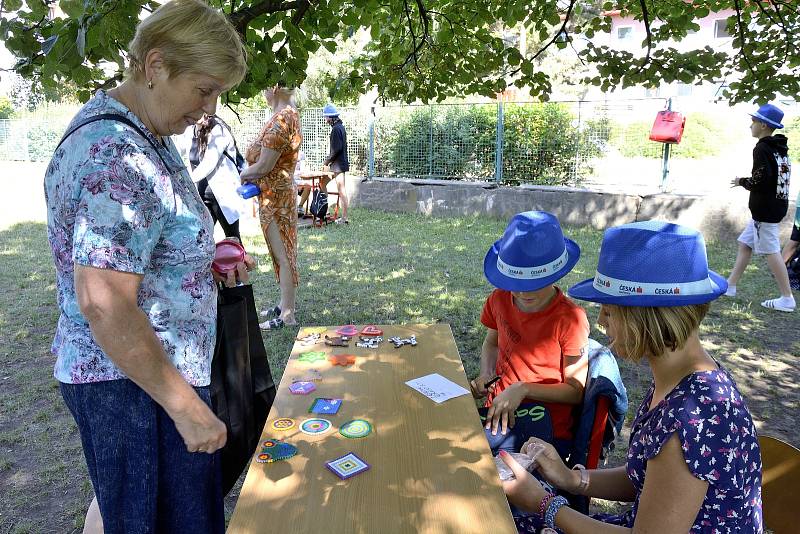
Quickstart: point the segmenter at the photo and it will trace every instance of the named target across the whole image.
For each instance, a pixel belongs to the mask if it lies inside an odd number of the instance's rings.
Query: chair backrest
[[[800,524],[800,501],[797,497],[797,489],[800,485],[800,450],[778,439],[768,436],[759,436],[759,443],[761,451],[763,468],[762,473],[762,498],[765,527],[771,530],[776,534],[796,533]]]

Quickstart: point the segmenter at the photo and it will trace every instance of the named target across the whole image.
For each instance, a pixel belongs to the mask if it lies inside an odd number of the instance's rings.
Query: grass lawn
[[[451,324],[469,378],[475,377],[484,330],[479,321],[480,308],[491,289],[482,275],[482,261],[488,246],[502,234],[505,221],[473,218],[437,219],[353,209],[352,224],[299,231],[301,283],[298,294],[298,318],[302,325],[333,325],[353,323],[424,323],[443,322]],[[92,493],[75,425],[62,400],[52,373],[54,359],[48,351],[58,317],[53,267],[44,223],[18,223],[0,231],[0,272],[4,273],[4,291],[0,292],[0,488],[0,532],[79,532]],[[776,289],[764,262],[756,260],[739,284],[739,297],[716,302],[703,326],[702,336],[710,352],[732,372],[747,400],[760,431],[800,444],[798,373],[795,360],[800,353],[800,315],[765,311],[757,304],[764,298],[775,296]],[[261,261],[253,282],[260,309],[277,303],[278,293],[267,251],[260,234],[245,237],[248,248]],[[567,228],[565,232],[582,246],[583,256],[573,272],[561,282],[562,288],[593,275],[602,234],[599,230]],[[279,381],[297,329],[286,328],[264,335],[273,375]],[[651,378],[647,367],[620,363],[631,401],[630,415],[638,405]],[[708,243],[712,268],[727,275],[734,260],[735,242]],[[597,306],[587,306],[593,337],[602,342],[606,339],[596,328]],[[620,461],[627,447],[624,435],[612,461]],[[235,494],[228,499],[229,508],[235,503]]]

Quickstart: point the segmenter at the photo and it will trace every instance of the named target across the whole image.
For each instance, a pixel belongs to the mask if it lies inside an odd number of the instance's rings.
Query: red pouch
[[[661,110],[657,115],[649,136],[649,140],[665,143],[675,144],[680,143],[683,134],[686,118],[681,114],[675,111]]]

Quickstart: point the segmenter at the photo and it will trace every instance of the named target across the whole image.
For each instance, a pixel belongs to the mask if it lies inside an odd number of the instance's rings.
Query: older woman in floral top
[[[51,351],[56,355],[55,376],[79,430],[96,499],[87,515],[85,532],[225,532],[218,449],[226,443],[226,428],[210,408],[210,370],[215,340],[216,288],[210,267],[214,253],[212,220],[168,136],[181,133],[206,113],[213,116],[219,94],[237,84],[246,72],[245,50],[237,32],[221,12],[198,0],[171,0],[140,22],[129,48],[130,64],[125,82],[108,92],[99,91],[77,114],[53,156],[45,176],[49,240],[55,260],[60,317]]]
[[[649,220],[606,230],[595,277],[570,288],[571,297],[601,303],[599,323],[605,327],[614,352],[620,357],[647,361],[654,379],[633,421],[626,465],[610,469],[568,470],[552,447],[535,439],[522,450],[534,456],[539,474],[557,488],[592,497],[633,502],[633,508],[623,515],[587,517],[566,507],[562,497],[546,494],[537,480],[510,457],[506,460],[518,477],[503,486],[512,503],[535,514],[517,521],[520,532],[536,532],[544,524],[567,533],[710,533],[762,533],[761,456],[754,424],[744,401],[730,375],[705,351],[697,333],[711,301],[726,292],[726,279],[708,269],[704,241],[698,232],[678,225]]]

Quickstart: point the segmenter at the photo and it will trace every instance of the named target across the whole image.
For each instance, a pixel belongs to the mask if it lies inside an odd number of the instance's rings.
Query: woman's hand
[[[189,452],[201,452],[211,454],[225,445],[227,437],[227,430],[225,425],[199,397],[195,396],[195,398],[185,409],[169,414],[173,421]]]
[[[547,494],[543,487],[536,478],[519,464],[511,455],[502,450],[499,455],[514,474],[516,478],[502,482],[503,489],[510,502],[516,507],[528,512],[536,512],[542,500]]]
[[[529,456],[534,460],[533,465],[540,474],[550,483],[557,488],[574,493],[580,483],[580,473],[567,467],[552,444],[538,438],[532,437],[522,447],[520,452]]]
[[[499,427],[504,436],[508,429],[513,427],[515,423],[515,412],[526,396],[525,382],[516,382],[509,386],[493,399],[492,404],[487,413],[486,422],[486,429],[491,429],[493,435],[496,435]]]

